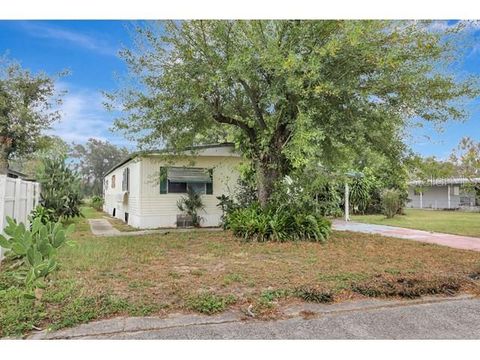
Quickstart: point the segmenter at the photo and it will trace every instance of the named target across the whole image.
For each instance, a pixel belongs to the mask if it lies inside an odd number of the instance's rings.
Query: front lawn
[[[480,237],[480,213],[475,213],[455,211],[441,211],[413,209],[405,209],[405,215],[398,215],[391,219],[387,219],[382,215],[355,215],[351,217],[353,221],[375,224],[396,226],[415,229],[438,232],[469,236]]]
[[[261,317],[276,317],[279,306],[302,299],[313,301],[340,301],[385,293],[406,296],[414,294],[391,289],[413,283],[418,285],[415,279],[436,279],[440,277],[464,276],[480,269],[480,253],[372,235],[341,232],[334,232],[327,244],[305,242],[285,243],[243,243],[226,232],[203,232],[156,234],[143,236],[95,237],[91,235],[86,219],[80,219],[75,234],[76,247],[62,247],[59,258],[63,267],[53,275],[54,282],[46,290],[41,304],[24,298],[20,290],[9,289],[11,279],[5,263],[0,274],[0,336],[19,335],[32,330],[33,326],[55,329],[103,318],[124,315],[138,316],[151,315],[163,315],[173,312],[201,312],[209,314],[232,308],[246,309],[252,303],[254,313]],[[428,282],[427,293],[443,292],[451,288],[443,283]],[[90,217],[102,217],[101,213],[84,208],[84,213]],[[385,283],[386,280],[395,282],[394,288]],[[378,288],[369,288],[370,283]]]

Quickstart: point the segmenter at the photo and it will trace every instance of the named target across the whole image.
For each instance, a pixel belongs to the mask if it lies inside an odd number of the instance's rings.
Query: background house
[[[480,178],[469,179],[465,178],[451,178],[449,179],[438,179],[426,181],[417,180],[409,182],[408,195],[409,201],[406,207],[415,208],[448,209],[454,209],[464,207],[470,207],[479,206],[478,201],[472,191],[468,189],[468,184],[476,184],[480,183]]]
[[[179,155],[169,155],[165,152],[153,152],[145,154],[133,155],[117,165],[105,174],[104,181],[104,210],[114,217],[120,219],[133,226],[139,228],[177,227],[177,218],[181,213],[177,206],[177,201],[186,194],[188,187],[202,194],[202,199],[205,205],[205,210],[198,213],[202,218],[201,226],[220,226],[222,212],[218,205],[217,196],[233,194],[238,183],[239,173],[238,167],[243,160],[234,150],[233,144],[225,144],[199,146],[193,149],[195,154],[189,152]]]

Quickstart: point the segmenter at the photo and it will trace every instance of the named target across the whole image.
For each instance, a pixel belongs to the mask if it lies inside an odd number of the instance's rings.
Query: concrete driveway
[[[334,220],[332,225],[334,230],[341,231],[348,231],[382,235],[382,236],[399,238],[434,244],[460,249],[469,250],[480,251],[480,238],[448,234],[411,229],[390,226],[362,223],[351,221],[347,222],[340,220]]]
[[[466,296],[452,298],[432,298],[415,301],[389,301],[369,300],[328,305],[316,304],[301,304],[284,309],[285,319],[274,321],[263,321],[247,318],[239,311],[228,312],[214,316],[192,315],[172,315],[166,318],[147,317],[143,318],[121,318],[105,320],[51,333],[45,331],[32,335],[29,339],[480,339],[480,299]],[[304,315],[308,313],[308,318],[302,317],[302,310]]]

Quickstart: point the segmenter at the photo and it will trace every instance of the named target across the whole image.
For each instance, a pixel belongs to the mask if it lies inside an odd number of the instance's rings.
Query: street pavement
[[[31,335],[30,339],[480,339],[480,299],[465,295],[454,298],[429,298],[420,300],[394,301],[367,300],[329,305],[319,304],[300,304],[284,309],[285,319],[273,321],[264,321],[248,318],[240,311],[232,311],[213,316],[182,314],[172,315],[166,318],[147,317],[141,318],[119,318],[100,321],[50,333],[45,331]]]

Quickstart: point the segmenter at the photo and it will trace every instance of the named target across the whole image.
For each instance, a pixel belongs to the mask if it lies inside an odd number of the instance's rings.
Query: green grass
[[[387,275],[393,278],[405,276],[427,278],[447,274],[465,275],[480,270],[480,253],[366,234],[334,232],[328,242],[323,244],[309,242],[263,243],[246,243],[226,232],[198,231],[138,236],[96,237],[91,234],[87,218],[102,218],[103,214],[85,206],[81,211],[85,217],[74,220],[76,228],[72,237],[77,246],[61,248],[58,255],[60,267],[52,276],[41,301],[36,303],[23,297],[23,291],[14,278],[7,260],[0,269],[0,336],[22,336],[36,327],[44,329],[57,329],[115,316],[137,316],[152,315],[159,316],[186,311],[194,311],[211,314],[231,308],[245,309],[253,303],[255,313],[275,317],[279,306],[290,301],[299,301],[298,297],[310,301],[327,301],[331,293],[335,302],[356,297],[351,290],[354,283],[366,283]]]
[[[366,223],[396,226],[415,229],[453,234],[469,236],[480,237],[480,213],[474,213],[455,211],[441,211],[413,209],[406,209],[406,215],[398,215],[391,219],[387,219],[382,215],[355,215],[350,218],[355,221]]]

